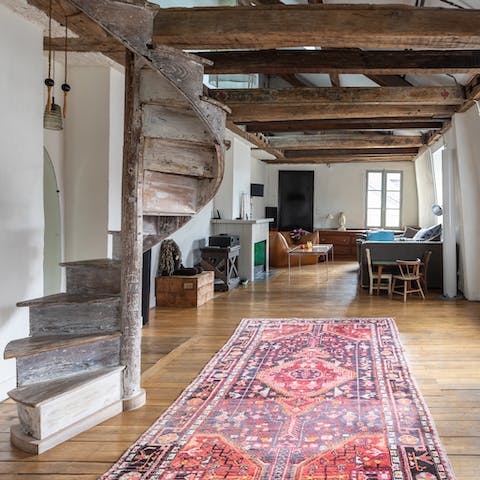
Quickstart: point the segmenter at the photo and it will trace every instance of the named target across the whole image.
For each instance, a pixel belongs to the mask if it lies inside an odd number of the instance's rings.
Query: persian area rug
[[[178,399],[102,478],[107,480],[239,480],[450,480],[454,478],[425,405],[407,367],[394,321],[388,318],[372,319],[244,319],[233,336]]]

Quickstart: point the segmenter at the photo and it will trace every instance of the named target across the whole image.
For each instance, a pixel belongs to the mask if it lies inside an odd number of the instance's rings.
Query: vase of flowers
[[[292,241],[296,243],[300,243],[302,239],[305,235],[309,233],[309,232],[301,228],[299,228],[292,230],[290,233],[290,237]]]

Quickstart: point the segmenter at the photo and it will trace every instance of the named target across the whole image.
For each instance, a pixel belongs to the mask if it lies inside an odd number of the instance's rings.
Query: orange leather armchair
[[[300,244],[292,242],[290,236],[290,232],[270,232],[269,237],[269,262],[271,267],[288,267],[288,250]],[[318,232],[313,232],[302,237],[302,244],[310,241],[314,244],[319,244],[318,236]],[[316,264],[318,261],[318,255],[303,255],[301,259],[303,265],[307,265]]]

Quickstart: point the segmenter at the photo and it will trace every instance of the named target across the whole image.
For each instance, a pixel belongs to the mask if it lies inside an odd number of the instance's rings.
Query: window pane
[[[382,199],[381,191],[369,191],[368,194],[367,208],[375,208],[380,209],[381,207],[381,197]]]
[[[368,209],[367,212],[367,226],[370,227],[380,227],[381,225],[381,210],[379,209]]]
[[[399,227],[400,225],[400,211],[397,209],[387,209],[386,211],[385,222],[385,226],[388,227]]]
[[[387,173],[386,177],[386,187],[387,191],[400,191],[401,187],[401,174],[399,173]]]
[[[382,172],[368,172],[368,176],[367,180],[368,190],[381,190],[382,188]]]
[[[386,195],[386,208],[389,209],[399,209],[400,207],[400,192],[393,192],[389,191]]]

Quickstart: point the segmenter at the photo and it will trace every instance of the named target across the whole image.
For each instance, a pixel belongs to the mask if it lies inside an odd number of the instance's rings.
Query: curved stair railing
[[[9,342],[4,353],[5,358],[17,358],[17,388],[8,393],[16,401],[20,423],[11,428],[11,440],[19,449],[38,454],[107,419],[125,409],[123,383],[125,366],[121,363],[122,337],[121,328],[121,260],[97,259],[62,264],[66,269],[66,292],[19,303],[18,307],[29,307],[30,337]],[[203,67],[207,60],[167,47],[152,47],[153,18],[158,8],[146,2],[103,0],[70,0],[73,4],[120,41],[141,60],[138,91],[141,112],[140,143],[143,213],[143,249],[150,248],[180,228],[213,198],[219,188],[223,175],[225,118],[227,109],[218,102],[203,95]]]

